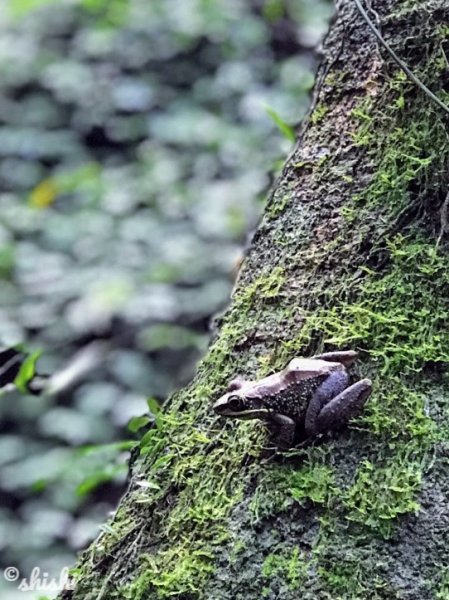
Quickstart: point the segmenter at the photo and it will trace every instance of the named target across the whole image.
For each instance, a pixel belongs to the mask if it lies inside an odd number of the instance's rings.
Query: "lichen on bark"
[[[343,0],[327,38],[311,116],[301,129],[299,140],[267,205],[265,216],[256,232],[228,312],[219,319],[217,335],[192,384],[172,397],[154,427],[145,436],[129,490],[109,526],[79,561],[77,589],[63,594],[63,598],[180,599],[298,598],[336,598],[430,599],[447,597],[449,560],[447,450],[449,439],[449,394],[445,388],[449,358],[449,272],[447,268],[448,233],[445,224],[449,147],[446,116],[407,80],[393,62],[385,59],[350,0]],[[266,452],[267,436],[261,423],[222,422],[210,412],[211,403],[236,373],[257,377],[281,368],[290,358],[324,349],[357,348],[361,354],[360,374],[371,376],[375,388],[363,414],[346,431],[280,457]],[[446,101],[449,4],[436,0],[423,5],[391,0],[371,2],[379,16],[384,36],[416,73]]]

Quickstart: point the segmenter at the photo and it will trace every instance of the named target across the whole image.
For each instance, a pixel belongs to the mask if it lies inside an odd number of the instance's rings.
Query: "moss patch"
[[[273,581],[282,581],[289,590],[298,590],[307,576],[308,561],[306,554],[297,547],[290,551],[278,551],[274,553],[270,553],[265,559],[261,571],[262,577],[265,583],[261,595],[268,598],[272,597],[273,591],[271,585]]]

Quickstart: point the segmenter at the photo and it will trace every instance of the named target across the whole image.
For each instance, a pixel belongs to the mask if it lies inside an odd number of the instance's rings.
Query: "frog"
[[[298,436],[305,439],[313,439],[327,432],[341,429],[350,419],[361,411],[372,390],[372,381],[366,378],[351,384],[348,370],[359,356],[355,350],[343,350],[323,353],[307,358],[293,358],[283,370],[256,381],[247,380],[238,377],[229,382],[226,393],[214,403],[213,410],[220,416],[237,419],[260,419],[275,429],[274,443],[281,448],[287,449],[293,446]]]

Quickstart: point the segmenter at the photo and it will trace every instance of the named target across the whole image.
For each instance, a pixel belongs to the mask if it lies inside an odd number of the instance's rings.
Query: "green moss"
[[[186,545],[172,547],[168,550],[160,552],[156,555],[147,555],[142,557],[142,573],[129,587],[122,589],[123,598],[131,600],[144,600],[155,597],[161,599],[183,594],[198,595],[208,577],[213,570],[214,554],[204,548],[186,547]]]
[[[330,109],[331,108],[323,104],[319,104],[315,109],[312,114],[311,117],[311,123],[316,124],[323,120],[325,116],[326,116]]]
[[[435,600],[449,600],[449,567],[446,565],[440,567],[439,579],[439,583],[438,588],[435,593]]]
[[[246,332],[255,326],[256,320],[260,319],[261,311],[267,311],[266,302],[274,302],[279,296],[286,281],[286,274],[283,267],[278,266],[264,272],[251,283],[238,289],[233,298],[233,303],[225,321],[222,325],[220,337],[211,349],[203,365],[203,369],[207,370],[219,363],[221,368],[229,369],[233,367],[227,359],[236,342],[244,337]],[[214,387],[212,379],[212,388]]]
[[[335,562],[328,566],[328,568],[319,567],[318,572],[322,583],[325,588],[332,590],[332,600],[360,600],[368,597],[374,600],[399,600],[402,596],[394,592],[389,584],[380,576],[372,573],[370,565],[366,562],[348,552],[346,555],[342,553]]]
[[[234,564],[237,560],[240,554],[244,552],[247,548],[247,545],[245,541],[241,539],[235,539],[237,540],[233,540],[232,547],[229,553],[228,558],[229,564]]]
[[[250,454],[255,445],[248,436],[240,436],[240,443],[224,443],[219,445],[195,425],[194,413],[179,413],[170,411],[161,416],[157,427],[149,431],[142,441],[142,451],[148,459],[154,456],[150,478],[141,482],[140,488],[134,492],[134,502],[152,507],[163,498],[170,495],[171,490],[176,490],[175,500],[158,533],[162,539],[170,540],[170,549],[160,551],[156,554],[143,553],[139,576],[131,585],[122,589],[124,598],[167,597],[178,594],[195,594],[211,573],[218,548],[229,537],[225,523],[232,506],[241,499],[245,480],[235,478],[235,472],[240,463],[242,454]],[[267,294],[273,290],[267,283]]]
[[[420,488],[421,480],[421,464],[416,461],[416,457],[412,454],[403,456],[396,455],[388,460],[385,465],[374,465],[369,461],[363,461],[358,470],[355,482],[343,497],[343,504],[346,509],[346,519],[362,524],[371,528],[385,537],[389,537],[396,523],[396,517],[403,514],[417,512],[419,508],[416,495]]]
[[[307,575],[307,570],[309,563],[306,554],[297,547],[290,549],[285,547],[280,551],[270,554],[266,557],[262,566],[261,573],[264,580],[264,592],[261,597],[271,597],[272,592],[270,584],[273,580],[279,580],[284,583],[291,590],[296,590],[300,588]]]
[[[326,76],[325,82],[327,86],[339,88],[342,83],[345,79],[349,77],[349,73],[342,69],[335,69]]]
[[[415,88],[402,71],[398,70],[384,90],[381,100],[386,110],[373,112],[373,98],[366,98],[360,106],[351,111],[359,126],[353,133],[354,142],[360,146],[366,146],[368,155],[372,157],[376,164],[369,186],[359,197],[358,210],[364,207],[369,210],[361,211],[359,215],[363,221],[369,212],[375,209],[395,215],[419,202],[419,194],[416,190],[422,189],[427,193],[441,183],[441,175],[445,170],[445,154],[441,150],[449,144],[448,132],[443,116],[436,113],[435,108],[429,99],[416,101]],[[435,44],[433,57],[429,57],[429,63],[433,61],[436,79],[447,68],[441,64],[441,51],[439,44]]]
[[[271,219],[276,219],[279,215],[283,213],[290,202],[292,198],[292,193],[288,192],[280,196],[276,194],[273,196],[265,211],[265,216]]]
[[[259,479],[257,488],[249,506],[250,511],[256,521],[285,510],[295,503],[302,504],[307,501],[319,505],[329,506],[338,490],[334,480],[333,470],[323,462],[328,459],[329,448],[316,448],[305,451],[302,455],[304,461],[299,468],[294,468],[290,465],[275,465],[267,466]]]
[[[444,254],[438,252],[434,243],[427,241],[419,234],[414,236],[397,236],[388,243],[390,268],[380,275],[366,267],[361,267],[365,273],[364,279],[353,287],[353,295],[359,297],[359,301],[347,302],[336,302],[334,306],[316,312],[309,316],[299,338],[287,346],[302,346],[318,331],[322,332],[325,342],[340,347],[353,345],[369,348],[371,356],[382,375],[397,376],[419,371],[426,362],[449,362],[449,330],[446,326],[449,303],[449,275]]]
[[[293,354],[299,354],[315,340],[321,338],[324,345],[341,348],[350,347],[368,348],[371,361],[368,374],[373,378],[374,391],[362,415],[355,424],[367,438],[369,458],[362,460],[345,486],[337,485],[332,466],[332,447],[314,448],[307,451],[305,461],[300,466],[274,465],[265,467],[250,505],[254,518],[261,519],[287,509],[297,502],[312,501],[323,509],[322,531],[329,527],[335,518],[355,532],[355,526],[380,537],[391,537],[401,516],[419,510],[418,496],[429,448],[436,438],[436,427],[424,409],[429,380],[421,373],[426,364],[449,362],[449,274],[445,255],[419,232],[396,236],[387,243],[388,267],[381,273],[363,267],[363,276],[352,282],[350,299],[346,299],[343,288],[340,301],[335,299],[347,281],[338,284],[333,291],[334,303],[305,315],[303,326],[298,337],[285,341],[278,359],[283,365]],[[352,574],[350,578],[344,569],[323,570],[324,585],[343,598],[358,598],[366,577],[351,563]],[[320,540],[314,551],[317,565],[322,567],[321,555],[327,544],[338,543],[339,535]],[[396,597],[392,594],[384,596],[385,582],[378,578],[378,597]]]

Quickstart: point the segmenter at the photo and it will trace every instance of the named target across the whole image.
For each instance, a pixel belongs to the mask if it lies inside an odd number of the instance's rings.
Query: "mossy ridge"
[[[282,289],[287,280],[285,268],[279,265],[274,268],[261,274],[252,282],[238,289],[233,298],[232,304],[221,323],[220,335],[209,351],[208,355],[200,366],[199,372],[200,378],[207,381],[208,398],[211,392],[226,386],[228,380],[235,375],[235,365],[229,360],[230,354],[234,353],[237,342],[244,346],[247,337],[256,330],[263,314],[269,313],[273,319],[280,312],[278,306],[282,293]],[[196,382],[195,398],[201,401],[204,408],[203,388],[201,382]],[[239,352],[239,362],[245,362]]]
[[[157,553],[152,554],[143,547],[139,563],[140,576],[129,586],[122,589],[123,598],[165,598],[179,594],[189,594],[194,598],[213,569],[215,555],[221,545],[227,538],[226,519],[233,505],[241,499],[244,487],[252,473],[250,467],[240,478],[234,476],[241,466],[242,456],[252,457],[258,445],[254,435],[250,436],[248,430],[236,440],[230,441],[232,434],[229,428],[220,432],[215,441],[209,438],[191,422],[190,430],[183,429],[186,434],[179,436],[179,426],[164,432],[166,449],[156,459],[156,463],[165,457],[167,452],[173,451],[174,457],[163,475],[154,467],[150,471],[157,481],[157,485],[165,487],[164,493],[170,495],[170,488],[176,490],[169,505],[163,503],[161,508],[157,503],[161,496],[160,491],[156,492],[154,499],[136,496],[136,502],[148,502],[160,512],[159,517],[153,513],[152,518],[158,521],[162,519],[165,523],[160,527],[158,537],[162,543]]]

